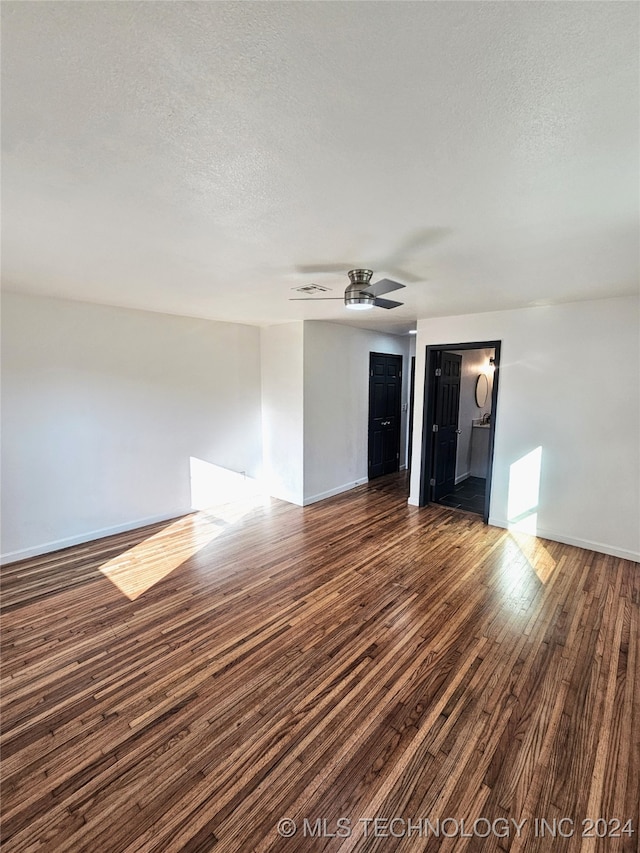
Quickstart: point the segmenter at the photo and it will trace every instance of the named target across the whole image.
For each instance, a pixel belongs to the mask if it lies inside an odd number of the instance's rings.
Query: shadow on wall
[[[196,512],[170,523],[161,530],[103,564],[99,570],[132,602],[213,541],[230,526],[238,522],[257,507],[270,502],[262,496],[255,480],[195,457],[190,457],[191,493],[191,506]]]

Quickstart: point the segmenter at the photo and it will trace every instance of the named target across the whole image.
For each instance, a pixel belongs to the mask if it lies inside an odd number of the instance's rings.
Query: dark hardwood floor
[[[2,850],[156,853],[223,851],[637,851],[640,789],[640,567],[630,562],[485,526],[480,520],[440,506],[408,507],[404,477],[392,476],[304,509],[273,500],[269,505],[199,514],[3,568]],[[285,839],[277,830],[284,817],[296,822],[296,833]]]

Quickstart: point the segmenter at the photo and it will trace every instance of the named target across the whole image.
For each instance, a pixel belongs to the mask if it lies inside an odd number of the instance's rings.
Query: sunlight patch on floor
[[[100,570],[124,595],[133,601],[169,574],[222,533],[226,526],[222,519],[218,522],[208,519],[203,519],[198,515],[182,518],[170,523],[167,527],[104,564]]]
[[[541,582],[546,585],[557,566],[557,561],[550,555],[548,550],[543,541],[534,535],[525,533],[515,530],[511,530],[510,533],[522,554],[523,554]]]
[[[101,566],[100,571],[132,602],[212,542],[230,526],[238,522],[259,506],[270,505],[270,499],[260,493],[255,482],[251,479],[195,458],[190,458],[192,505],[198,512],[169,523],[161,530]]]

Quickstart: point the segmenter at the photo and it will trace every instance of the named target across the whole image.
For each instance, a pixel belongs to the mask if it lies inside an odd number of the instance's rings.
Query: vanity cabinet
[[[470,476],[477,477],[486,478],[488,471],[489,441],[489,437],[490,429],[488,424],[481,424],[475,423],[472,425],[471,446]]]

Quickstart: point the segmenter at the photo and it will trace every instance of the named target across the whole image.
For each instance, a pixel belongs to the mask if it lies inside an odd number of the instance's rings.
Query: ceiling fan
[[[367,269],[355,269],[348,272],[350,283],[345,290],[344,297],[294,297],[289,301],[305,301],[342,300],[347,308],[357,310],[366,310],[375,307],[390,309],[400,306],[404,303],[378,298],[382,295],[402,288],[406,285],[385,278],[375,283],[371,284],[372,271]],[[313,290],[322,290],[316,286],[313,286]]]

